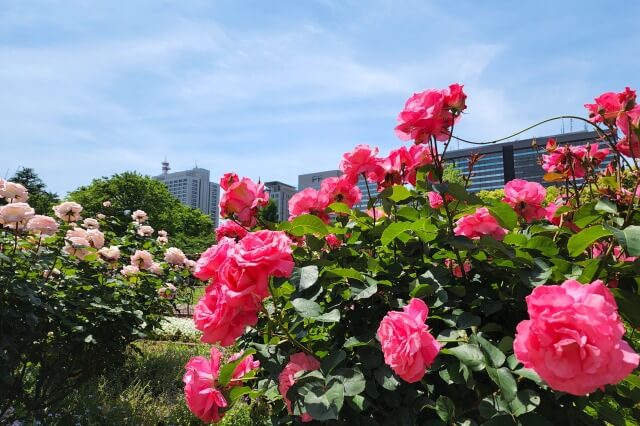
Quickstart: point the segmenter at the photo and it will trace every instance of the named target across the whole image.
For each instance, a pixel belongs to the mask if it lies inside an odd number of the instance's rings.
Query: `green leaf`
[[[320,236],[325,236],[329,233],[326,225],[321,219],[314,215],[306,214],[307,215],[302,215],[295,218],[290,222],[290,227],[286,231],[295,236],[302,236],[306,234],[312,234]]]
[[[382,365],[374,371],[374,376],[377,382],[385,389],[390,391],[394,391],[401,384],[392,371],[387,365]]]
[[[289,281],[300,291],[305,290],[313,286],[317,281],[319,273],[317,265],[311,265],[298,268],[294,268],[292,275]]]
[[[454,347],[443,349],[441,352],[451,354],[457,358],[464,364],[474,371],[479,371],[485,368],[486,364],[485,358],[481,350],[478,346],[469,344],[462,344]]]
[[[432,185],[435,192],[437,192],[440,194],[450,194],[458,200],[462,201],[466,201],[472,204],[483,204],[482,200],[475,195],[470,193],[461,185],[451,182],[446,182],[444,183],[437,183]]]
[[[506,356],[499,348],[494,345],[489,341],[479,334],[475,336],[476,343],[477,342],[482,350],[487,356],[492,365],[497,368],[502,366],[506,360]]]
[[[318,386],[317,382],[300,387],[299,392],[302,397],[305,410],[316,420],[321,421],[325,421],[334,419],[338,419],[339,413],[344,402],[344,386],[337,380],[332,380],[324,386]]]
[[[366,380],[363,374],[359,369],[355,368],[344,368],[335,370],[334,375],[339,378],[343,384],[344,388],[344,392],[345,396],[354,396],[359,394],[363,392],[366,384]]]
[[[607,236],[611,236],[612,232],[597,224],[596,226],[590,227],[583,230],[569,238],[567,246],[569,253],[572,257],[576,257],[582,255],[586,249],[599,239]]]
[[[599,199],[595,206],[595,210],[601,212],[615,214],[618,212],[616,204],[611,201],[607,199]]]
[[[540,405],[540,397],[532,390],[527,389],[518,392],[515,399],[509,403],[511,410],[512,414],[516,417],[534,410]]]
[[[530,380],[538,384],[542,384],[542,380],[537,374],[534,370],[527,368],[521,368],[517,370],[512,371],[514,372],[513,373],[519,376]]]
[[[241,357],[234,361],[226,364],[220,369],[220,373],[217,381],[221,388],[225,386],[230,382],[233,372],[240,363],[246,358],[251,355],[257,352],[253,349],[248,349],[243,353]]]
[[[452,424],[455,417],[455,405],[453,401],[449,398],[445,396],[439,396],[436,402],[435,409],[438,416],[442,421],[448,424]]]
[[[488,374],[492,380],[496,383],[501,390],[504,398],[507,402],[511,402],[515,399],[517,390],[517,386],[516,382],[511,373],[507,368],[503,367],[497,369],[490,367],[486,368]]]
[[[388,246],[393,240],[397,238],[402,234],[412,229],[412,222],[396,222],[390,224],[384,231],[381,236],[381,244],[384,246]]]
[[[407,199],[411,197],[412,193],[406,187],[402,185],[394,185],[391,189],[391,194],[385,197],[396,203]]]
[[[332,269],[324,269],[323,273],[337,276],[345,278],[349,278],[363,282],[365,280],[363,274],[353,268],[334,268]]]
[[[351,210],[346,204],[337,202],[329,205],[328,208],[332,211],[336,213],[347,214],[347,215],[351,213]]]
[[[346,358],[346,352],[340,349],[340,350],[330,352],[326,357],[322,359],[321,364],[321,370],[326,376],[338,365]]]
[[[637,308],[640,306],[640,295],[634,293],[629,291],[618,288],[614,288],[609,290],[611,290],[618,305],[620,314],[635,328],[640,327],[640,309]]]
[[[344,348],[349,349],[356,347],[363,346],[368,346],[373,342],[373,338],[369,337],[365,337],[361,338],[361,337],[354,336],[349,338],[345,341],[345,342],[343,346]]]
[[[535,236],[526,242],[526,248],[538,250],[539,251],[546,256],[553,256],[557,255],[559,251],[557,243],[550,238],[543,236]]]
[[[620,244],[626,251],[629,256],[640,256],[640,226],[633,225],[628,227],[623,230],[620,230],[607,225],[604,226],[611,231]]]
[[[395,215],[395,216],[404,218],[413,221],[418,220],[420,215],[419,211],[412,207],[408,206],[404,206],[398,210]]]
[[[322,322],[338,322],[340,319],[340,313],[338,309],[335,309],[323,315],[321,306],[313,301],[302,298],[296,298],[291,301],[292,304],[297,313],[304,318],[311,319]]]
[[[239,398],[250,393],[251,393],[252,389],[250,387],[242,386],[236,386],[231,388],[229,392],[229,397],[231,405],[232,404],[236,402]]]
[[[518,220],[517,215],[513,209],[509,204],[502,202],[494,202],[488,209],[490,213],[499,223],[503,227],[511,231],[517,224]]]
[[[377,293],[378,289],[377,283],[375,281],[369,285],[351,285],[350,289],[353,300],[359,300],[368,298],[372,296]]]

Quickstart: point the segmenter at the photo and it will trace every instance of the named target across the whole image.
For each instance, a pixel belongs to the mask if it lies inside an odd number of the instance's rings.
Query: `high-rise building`
[[[321,181],[329,177],[337,177],[342,175],[341,170],[328,170],[330,171],[325,171],[306,174],[298,176],[298,190],[302,190],[306,188],[313,188],[319,191]],[[362,193],[362,198],[359,204],[358,204],[353,207],[362,210],[366,210],[369,200],[369,193],[370,192],[372,199],[378,195],[376,183],[369,182],[369,191],[367,190],[367,182],[361,176],[356,184]]]
[[[484,190],[492,190],[504,188],[504,184],[514,179],[522,179],[548,185],[543,179],[545,172],[542,168],[540,161],[548,138],[552,137],[556,139],[559,146],[568,145],[583,145],[589,142],[594,143],[598,137],[597,132],[581,131],[577,132],[535,138],[497,144],[487,145],[452,151],[448,151],[445,155],[445,162],[453,165],[465,175],[467,174],[469,159],[472,154],[478,154],[482,157],[474,164],[469,190],[473,192]],[[613,157],[609,156],[604,162],[605,164]]]
[[[286,221],[289,217],[288,203],[290,199],[297,191],[295,187],[278,181],[265,182],[265,187],[269,194],[270,198],[275,204],[277,208],[278,221]]]
[[[197,209],[210,216],[215,228],[219,223],[219,208],[220,188],[218,184],[210,181],[210,174],[209,170],[196,167],[190,170],[170,173],[169,163],[165,160],[162,164],[162,174],[153,178],[165,184],[171,194],[184,204]]]

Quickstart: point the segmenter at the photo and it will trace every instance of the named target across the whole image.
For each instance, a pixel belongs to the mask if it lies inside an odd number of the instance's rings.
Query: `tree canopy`
[[[33,168],[23,167],[16,172],[14,176],[9,179],[9,181],[23,185],[28,190],[29,196],[28,204],[39,214],[43,214],[50,215],[52,206],[59,202],[59,198],[57,194],[46,190],[46,185],[38,175]]]

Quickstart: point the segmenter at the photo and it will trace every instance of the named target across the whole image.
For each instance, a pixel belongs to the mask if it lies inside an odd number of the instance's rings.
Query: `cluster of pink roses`
[[[269,196],[262,183],[256,183],[247,177],[240,179],[236,173],[227,173],[220,179],[220,186],[225,192],[221,199],[220,204],[221,216],[225,218],[236,220],[246,227],[252,228],[257,222],[258,209],[267,205],[269,200]]]
[[[357,178],[355,182],[344,175],[339,177],[330,177],[323,180],[320,186],[320,191],[313,188],[307,188],[297,193],[290,199],[288,204],[290,215],[290,220],[298,216],[305,214],[312,214],[318,216],[325,222],[329,222],[329,216],[326,211],[327,207],[334,202],[340,202],[345,204],[351,208],[361,200],[362,196],[360,189],[356,186]]]
[[[550,138],[547,143],[546,148],[548,153],[542,156],[542,168],[549,173],[557,173],[566,177],[577,178],[584,178],[589,170],[593,170],[597,168],[608,155],[610,151],[606,148],[599,149],[598,144],[594,144],[577,146],[566,146],[560,147],[554,138]]]
[[[530,320],[522,321],[517,327],[514,349],[517,358],[525,367],[533,369],[551,388],[576,395],[584,395],[610,384],[618,383],[631,373],[638,365],[640,358],[622,338],[625,332],[624,327],[618,315],[616,303],[609,289],[599,280],[587,285],[582,284],[574,280],[567,280],[561,285],[539,286],[526,298]]]
[[[418,144],[427,142],[432,137],[439,141],[445,141],[450,137],[451,127],[457,120],[460,114],[466,107],[466,95],[463,91],[463,86],[458,84],[451,84],[448,89],[438,90],[430,89],[413,95],[407,101],[403,110],[399,113],[398,120],[399,124],[395,128],[396,133],[401,140],[413,140]]]
[[[196,327],[203,332],[202,341],[209,343],[218,343],[224,346],[231,345],[244,331],[247,326],[254,325],[257,321],[257,312],[261,309],[263,299],[269,295],[269,277],[288,277],[292,272],[294,264],[292,256],[291,241],[283,232],[263,230],[249,233],[238,241],[227,237],[221,238],[218,243],[205,251],[197,262],[194,274],[198,279],[211,280],[204,296],[196,305],[194,316]]]
[[[611,129],[617,129],[621,131],[624,138],[617,143],[616,148],[623,154],[630,157],[640,158],[640,106],[636,102],[636,92],[628,87],[623,91],[618,93],[608,92],[602,94],[596,98],[594,104],[585,104],[585,108],[589,111],[589,117],[592,122],[597,123],[603,123]]]
[[[224,415],[224,410],[228,405],[225,394],[234,387],[242,384],[242,379],[250,372],[259,367],[259,361],[253,359],[252,354],[246,357],[234,368],[229,383],[224,386],[219,386],[218,379],[220,374],[222,354],[216,347],[211,347],[210,360],[201,356],[192,358],[185,366],[186,372],[183,377],[185,397],[190,410],[203,421],[208,423],[220,421]],[[233,362],[241,357],[243,353],[237,353],[229,358],[228,362]]]

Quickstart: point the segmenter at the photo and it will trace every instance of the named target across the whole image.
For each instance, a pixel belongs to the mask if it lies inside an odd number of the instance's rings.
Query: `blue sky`
[[[640,34],[637,30],[640,2],[628,1],[609,6],[603,1],[553,1],[509,2],[475,1],[296,0],[286,1],[110,0],[0,0],[0,177],[11,176],[19,166],[34,167],[50,188],[62,195],[94,178],[133,169],[149,175],[159,174],[161,162],[166,155],[174,171],[193,167],[196,162],[217,177],[230,170],[256,179],[279,180],[296,185],[298,174],[336,168],[342,154],[360,142],[378,146],[384,154],[402,143],[392,133],[397,114],[411,93],[462,82],[469,96],[467,113],[459,125],[457,135],[478,141],[500,137],[541,119],[564,113],[585,115],[582,105],[603,91],[640,88]],[[560,132],[559,123],[529,133],[535,137]]]

